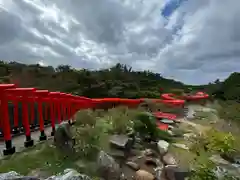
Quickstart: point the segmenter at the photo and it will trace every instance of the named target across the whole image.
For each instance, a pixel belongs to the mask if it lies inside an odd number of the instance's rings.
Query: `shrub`
[[[78,126],[83,126],[88,125],[92,126],[95,125],[96,121],[96,117],[92,110],[80,110],[82,111],[78,111],[76,115],[76,121],[75,125]]]
[[[84,126],[86,127],[77,127],[76,130],[76,149],[79,155],[86,158],[86,157],[91,158],[95,158],[98,151],[100,150],[104,150],[108,149],[108,141],[109,135],[108,133],[111,128],[111,126],[105,121],[101,119],[98,119],[97,123],[93,126],[87,125]]]
[[[77,125],[75,125],[76,137],[76,149],[82,157],[93,157],[97,154],[96,152],[101,149],[106,151],[108,148],[108,139],[111,134],[115,133],[124,134],[129,132],[133,130],[134,123],[131,119],[135,116],[135,110],[130,110],[125,107],[117,107],[119,108],[110,109],[107,113],[99,115],[103,117],[96,117],[99,112],[85,111],[79,112],[77,118]]]
[[[234,140],[235,140],[232,134],[230,133],[224,133],[213,129],[209,131],[208,131],[207,135],[208,137],[208,141],[207,148],[210,150],[215,151],[221,153],[230,153],[234,151]]]
[[[118,108],[110,109],[108,113],[103,117],[110,125],[111,123],[112,129],[112,133],[123,134],[125,134],[132,131],[133,129],[134,122],[133,121],[136,111],[134,110],[128,109],[125,107],[116,107]]]
[[[222,106],[218,108],[219,114],[219,115],[222,119],[229,120],[233,121],[237,123],[240,123],[240,112],[239,114],[240,108],[240,103],[235,101],[220,101],[220,104]]]
[[[231,133],[225,133],[212,129],[208,131],[207,130],[206,134],[200,134],[193,138],[193,142],[191,148],[192,151],[197,152],[198,152],[204,148],[205,151],[212,152],[217,152],[223,154],[225,154],[232,153],[234,150],[235,139]]]
[[[193,169],[190,175],[189,180],[239,180],[240,178],[232,174],[227,171],[222,171],[221,173],[217,173],[219,172],[219,166],[218,166],[210,160],[209,160],[208,156],[206,156],[203,154],[202,154],[196,158],[193,164]]]
[[[153,140],[155,140],[160,138],[166,140],[170,140],[171,138],[169,133],[165,131],[163,131],[157,128],[156,123],[156,118],[150,113],[146,112],[142,112],[138,114],[137,113],[136,119],[134,123],[134,131],[140,133],[140,135],[144,137],[145,136],[151,136],[149,137]]]
[[[210,161],[205,162],[201,162],[200,158],[195,161],[199,164],[196,164],[196,165],[191,173],[189,180],[218,180],[218,178],[215,173],[214,171],[216,166],[215,165],[215,164]]]

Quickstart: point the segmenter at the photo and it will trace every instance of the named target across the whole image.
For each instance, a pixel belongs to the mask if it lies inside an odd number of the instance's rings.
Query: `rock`
[[[170,136],[174,136],[174,134],[171,130],[167,130],[167,132],[168,132]]]
[[[163,169],[164,167],[164,165],[162,161],[158,159],[156,159],[156,164],[158,169],[159,168]]]
[[[218,122],[215,120],[211,121],[208,123],[212,124],[216,124]]]
[[[125,174],[123,172],[120,177],[120,180],[128,180]],[[103,180],[105,179],[101,179],[99,180]]]
[[[174,165],[168,165],[164,167],[163,172],[166,179],[171,180],[185,180],[185,178],[189,176],[189,172],[181,169],[178,167]]]
[[[187,133],[183,135],[184,139],[188,140],[193,137],[195,137],[197,136],[193,133]]]
[[[173,143],[172,145],[179,148],[186,150],[189,150],[189,146],[188,148],[185,144],[176,143]]]
[[[229,172],[226,170],[226,169],[219,166],[216,166],[216,167],[213,172],[214,172],[215,176],[219,179],[223,179],[225,174]]]
[[[11,179],[23,177],[21,175],[14,171],[11,171],[6,173],[1,173],[0,176],[0,180],[5,180],[9,179],[10,180]]]
[[[23,176],[14,171],[12,171],[5,173],[1,173],[0,176],[0,180],[40,180],[40,178],[33,176]]]
[[[17,178],[7,179],[9,180],[42,180],[42,178],[40,178],[32,176],[26,176]]]
[[[168,153],[167,154],[163,156],[163,162],[167,165],[177,165],[177,161],[175,159],[172,154]]]
[[[121,172],[119,164],[110,156],[103,151],[100,151],[99,153],[97,162],[99,175],[106,180],[119,180],[120,176],[121,176]]]
[[[161,155],[163,155],[167,153],[168,152],[169,144],[168,142],[163,140],[159,140],[157,144],[158,149]]]
[[[128,137],[130,136],[124,135],[112,135],[110,138],[110,143],[115,146],[121,149],[127,149],[131,148],[132,144],[133,146],[131,138]]]
[[[139,170],[136,172],[135,179],[136,180],[154,180],[154,178],[153,174],[150,173],[144,170]]]
[[[168,119],[163,119],[159,121],[166,124],[175,124],[175,121]]]
[[[232,163],[224,159],[219,155],[212,155],[210,158],[210,160],[216,164],[217,166],[215,170],[215,174],[219,177],[223,176],[227,171],[228,173],[229,174],[230,174],[234,176],[239,176],[240,172],[240,166],[236,164],[232,164]]]
[[[195,116],[195,111],[191,108],[189,108],[187,113],[186,118],[190,120],[194,118]]]
[[[92,180],[91,178],[86,175],[78,173],[76,170],[72,169],[66,169],[65,171],[64,169],[63,175],[52,176],[46,179],[47,180]]]
[[[125,153],[121,150],[115,149],[111,149],[108,154],[113,157],[116,158],[120,159],[118,158],[122,159],[125,158]]]
[[[31,176],[41,178],[45,178],[49,177],[49,173],[40,169],[36,169],[32,170],[29,174],[28,172],[28,176],[33,177]]]
[[[162,180],[162,177],[163,167],[158,167],[154,169],[155,179],[158,180]]]
[[[137,163],[130,161],[129,161],[125,164],[127,165],[132,169],[136,171],[137,171],[141,168],[140,167]]]
[[[75,162],[75,164],[79,169],[83,169],[86,168],[86,162],[82,161],[83,160],[79,160]]]
[[[224,159],[219,155],[212,155],[209,159],[213,162],[217,164],[221,164],[226,165],[231,164],[229,162]]]
[[[156,154],[153,150],[149,149],[145,149],[143,152],[143,155],[146,156],[156,156]]]
[[[221,157],[226,160],[230,162],[231,163],[235,164],[239,164],[240,166],[240,156],[239,152],[235,151],[237,152],[233,152],[228,154],[221,154]]]
[[[147,157],[145,160],[145,164],[149,166],[152,166],[157,167],[157,160],[155,158]]]
[[[54,143],[57,148],[68,154],[73,153],[74,149],[74,144],[73,137],[70,124],[69,123],[64,121],[65,122],[60,123],[56,128],[54,136]]]

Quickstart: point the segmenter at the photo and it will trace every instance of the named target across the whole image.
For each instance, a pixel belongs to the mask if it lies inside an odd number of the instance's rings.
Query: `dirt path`
[[[13,144],[16,148],[17,153],[18,152],[20,151],[24,148],[25,136],[26,135],[19,135],[21,136],[17,136],[12,139],[13,143]],[[39,138],[40,132],[38,131],[34,131],[36,132],[32,132],[31,135],[32,139],[36,142],[35,143],[39,142]],[[5,144],[4,142],[0,142],[0,158],[3,157],[3,151],[5,148]],[[46,129],[45,127],[45,132],[48,137],[51,135],[51,127],[47,127]]]

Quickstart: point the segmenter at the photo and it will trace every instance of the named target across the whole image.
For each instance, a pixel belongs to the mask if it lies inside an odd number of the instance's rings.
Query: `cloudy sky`
[[[0,59],[8,61],[18,61],[24,63],[38,63],[56,66],[60,64],[69,64],[75,68],[85,68],[96,69],[110,66],[118,62],[130,65],[135,69],[142,70],[146,69],[160,73],[164,76],[177,79],[189,84],[201,84],[213,81],[217,78],[224,79],[232,72],[240,70],[240,0],[0,0]]]

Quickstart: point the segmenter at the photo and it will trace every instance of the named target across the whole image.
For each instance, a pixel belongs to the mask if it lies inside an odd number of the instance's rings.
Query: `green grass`
[[[76,143],[76,147],[77,153],[73,155],[72,154],[66,157],[66,155],[58,151],[55,147],[51,145],[51,142],[42,143],[38,144],[31,148],[25,150],[19,153],[6,157],[0,161],[0,172],[15,171],[24,175],[36,169],[40,169],[49,173],[50,174],[55,174],[61,172],[67,168],[72,168],[80,170],[87,174],[94,174],[94,165],[91,163],[96,161],[97,150],[108,150],[108,139],[112,132],[127,133],[129,126],[131,129],[132,125],[131,119],[135,116],[136,110],[129,110],[123,107],[120,107],[115,109],[109,110],[109,112],[99,111],[94,111],[88,110],[79,112],[77,115],[77,122],[73,129],[75,132]],[[86,166],[79,168],[75,163],[81,159],[81,162]]]
[[[64,169],[69,168],[76,168],[71,158],[64,158],[64,156],[58,152],[55,148],[51,146],[47,143],[42,143],[37,145],[22,152],[14,154],[13,156],[10,156],[0,161],[0,171],[1,173],[11,171],[15,171],[21,174],[25,175],[29,173],[30,171],[41,168],[40,169],[49,173],[50,174],[55,174],[63,171]]]

